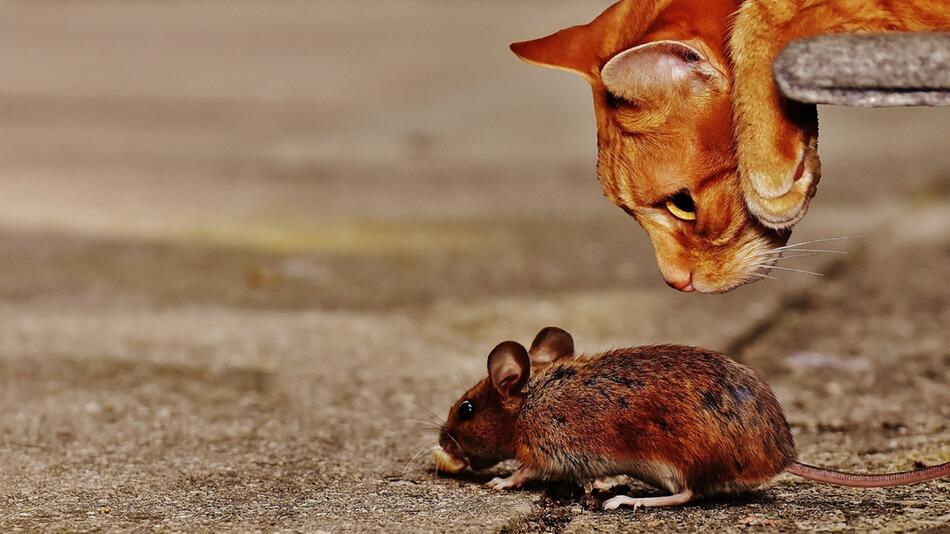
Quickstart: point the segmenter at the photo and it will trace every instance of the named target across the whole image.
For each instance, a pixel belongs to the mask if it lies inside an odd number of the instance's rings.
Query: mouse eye
[[[665,205],[669,212],[681,220],[692,221],[696,219],[695,206],[693,200],[688,192],[684,190],[677,193],[666,200]]]
[[[463,421],[471,419],[474,415],[475,411],[475,407],[470,401],[466,400],[459,406],[458,411],[458,418]]]

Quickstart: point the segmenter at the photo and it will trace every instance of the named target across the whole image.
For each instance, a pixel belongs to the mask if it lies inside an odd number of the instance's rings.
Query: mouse
[[[914,484],[950,475],[950,462],[913,471],[882,474],[852,474],[798,462],[793,437],[782,408],[769,386],[747,367],[716,351],[681,345],[656,345],[617,349],[590,355],[575,355],[573,336],[559,327],[542,328],[528,348],[513,340],[500,343],[487,355],[488,375],[455,401],[440,431],[439,444],[432,452],[438,471],[454,474],[466,469],[483,470],[514,458],[520,465],[509,477],[492,479],[487,486],[498,490],[515,489],[532,480],[569,481],[581,485],[620,475],[632,477],[669,494],[655,497],[614,496],[602,505],[609,511],[621,506],[658,507],[681,505],[701,497],[749,491],[784,471],[814,481],[856,487],[881,487]]]

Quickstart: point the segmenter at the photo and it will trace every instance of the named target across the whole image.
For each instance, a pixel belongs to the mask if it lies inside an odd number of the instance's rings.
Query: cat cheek
[[[653,238],[653,232],[668,234],[672,234],[677,231],[679,225],[676,220],[671,217],[667,212],[656,209],[645,210],[640,214],[639,218],[644,226]],[[657,235],[658,238],[663,236]]]

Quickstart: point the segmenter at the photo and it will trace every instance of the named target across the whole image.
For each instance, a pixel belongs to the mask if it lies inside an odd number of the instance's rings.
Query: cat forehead
[[[735,169],[736,161],[729,124],[729,106],[726,100],[725,105],[692,114],[687,113],[676,119],[675,124],[668,122],[657,131],[630,131],[628,125],[621,124],[624,119],[616,110],[600,109],[597,123],[598,137],[598,177],[603,186],[605,195],[616,203],[619,198],[632,205],[653,205],[683,189],[696,193],[701,191],[707,183]],[[650,114],[649,109],[632,112]]]
[[[604,187],[604,192],[613,202],[631,207],[654,205],[681,190],[696,190],[708,175],[700,164],[704,158],[696,156],[693,148],[669,139],[649,139],[643,135],[623,136],[608,143],[600,143],[598,151],[598,178]]]

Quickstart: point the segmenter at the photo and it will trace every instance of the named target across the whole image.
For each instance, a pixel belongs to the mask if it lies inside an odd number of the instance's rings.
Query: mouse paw
[[[625,495],[617,495],[616,497],[612,497],[604,502],[604,510],[615,510],[623,506],[633,506],[634,511],[644,505],[639,500],[632,497],[628,497]]]
[[[623,495],[619,495],[605,501],[603,505],[603,510],[615,510],[624,505],[633,506],[635,511],[642,506],[641,500]]]
[[[485,485],[492,489],[499,490],[516,489],[520,488],[528,481],[532,478],[531,472],[522,469],[518,469],[510,476],[505,478],[499,477],[494,478]]]
[[[522,484],[518,482],[513,475],[507,478],[495,477],[485,485],[492,489],[500,491],[510,489],[518,489]]]
[[[693,494],[691,490],[684,490],[680,492],[669,496],[635,498],[624,495],[618,495],[604,502],[603,506],[605,510],[615,510],[621,506],[633,506],[635,510],[641,507],[663,507],[680,505],[688,502],[692,500]]]

